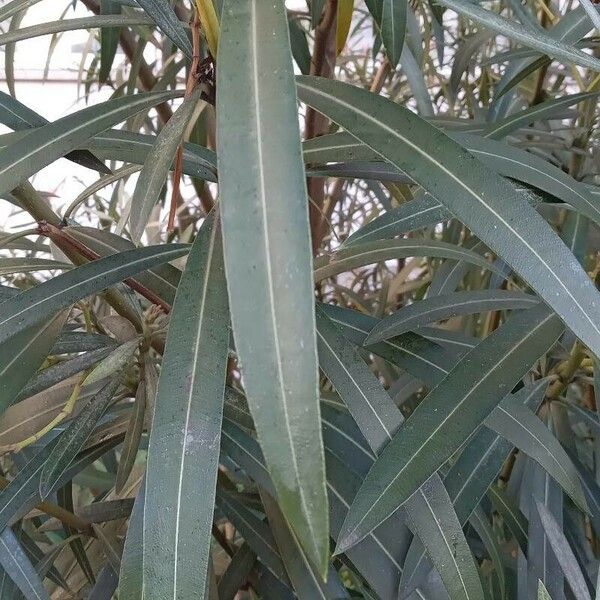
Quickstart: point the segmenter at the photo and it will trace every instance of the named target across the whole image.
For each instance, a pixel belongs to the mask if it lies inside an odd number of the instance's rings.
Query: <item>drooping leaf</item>
[[[50,315],[69,306],[84,297],[100,291],[152,266],[173,260],[186,254],[188,246],[172,244],[167,246],[160,246],[135,249],[99,259],[51,279],[4,302],[2,314],[0,318],[0,343],[29,326],[40,322]]]
[[[383,0],[381,23],[381,33],[383,44],[386,50],[387,55],[393,67],[396,67],[400,59],[403,49],[407,15],[407,4],[406,0]]]
[[[385,240],[360,243],[340,250],[331,256],[319,257],[315,263],[315,281],[319,281],[358,267],[388,260],[419,256],[440,257],[466,261],[483,268],[493,268],[493,266],[481,256],[467,249],[436,240],[415,239],[413,240],[401,239],[397,240]]]
[[[519,292],[512,292],[500,290],[474,290],[439,296],[435,296],[402,308],[391,315],[383,319],[372,329],[364,343],[367,346],[394,337],[412,329],[416,329],[433,322],[443,320],[461,315],[470,314],[492,310],[512,310],[529,308],[539,303],[539,299],[532,295]]]
[[[352,22],[352,18],[354,10],[354,0],[338,0],[337,5],[336,32],[336,50],[338,55],[342,52],[346,44],[347,39],[349,35]]]
[[[192,248],[175,300],[158,388],[153,422],[149,445],[144,518],[144,587],[164,597],[189,598],[205,586],[210,554],[210,534],[212,523],[229,340],[228,312],[219,219],[210,219],[201,230]]]
[[[17,333],[13,336],[0,344],[0,415],[17,398],[19,393],[34,374],[42,363],[50,351],[66,319],[64,311],[40,324],[33,325]]]
[[[173,9],[169,3],[162,0],[136,0],[137,2],[156,24],[173,42],[176,46],[180,48],[190,60],[193,54],[191,42],[183,25],[179,20]]]
[[[141,94],[113,99],[95,106],[88,107],[36,129],[0,152],[0,193],[5,193],[13,189],[22,181],[50,163],[82,145],[94,135],[144,110],[178,96],[181,92],[159,92],[155,93]]]
[[[134,241],[139,242],[166,180],[174,157],[181,140],[203,92],[202,86],[198,86],[176,111],[157,137],[153,147],[146,157],[143,168],[139,176],[131,202],[130,220],[131,224],[131,234]]]
[[[486,420],[486,425],[502,436],[539,463],[573,499],[576,504],[586,510],[586,503],[577,472],[571,461],[559,442],[550,431],[534,413],[515,398],[507,397],[492,414]]]
[[[592,600],[579,565],[576,558],[567,541],[561,528],[546,507],[539,500],[534,504],[538,512],[544,529],[556,558],[559,563],[574,596],[578,600]]]
[[[459,522],[445,487],[438,476],[433,476],[420,488],[407,504],[407,516],[413,528],[418,529],[421,540],[435,540],[435,544],[429,544],[430,556],[435,564],[442,566],[438,569],[450,598],[483,598],[483,591],[473,556],[465,539]]]
[[[323,576],[327,571],[328,529],[323,449],[320,433],[317,388],[317,367],[311,259],[305,184],[297,125],[296,99],[287,20],[283,2],[261,2],[230,0],[223,8],[217,89],[217,132],[219,143],[220,196],[223,225],[224,251],[234,335],[240,359],[247,396],[281,507],[305,551]],[[241,60],[251,67],[241,72],[237,68]],[[248,295],[255,299],[251,304],[246,301]]]
[[[405,502],[470,436],[510,389],[524,374],[535,360],[555,343],[562,330],[561,322],[542,305],[515,315],[466,355],[442,382],[427,396],[384,450],[367,476],[348,515],[337,548],[345,549],[355,544]]]
[[[595,353],[600,353],[600,317],[594,315],[600,309],[598,294],[574,257],[548,226],[510,185],[487,169],[460,146],[451,142],[439,131],[404,108],[383,98],[345,84],[301,76],[297,81],[300,98],[328,115],[362,141],[398,167],[409,174],[435,197],[442,202],[483,241],[517,271]],[[401,130],[390,123],[404,123]]]
[[[61,436],[57,446],[53,448],[45,462],[41,472],[39,484],[39,493],[42,499],[46,498],[51,492],[84,445],[97,423],[109,406],[121,383],[121,377],[117,375],[105,385],[82,411],[70,424]]]
[[[100,40],[101,47],[99,79],[100,83],[105,83],[109,76],[118,47],[120,32],[118,28],[110,28],[106,27],[101,29]],[[100,0],[100,6],[101,14],[121,14],[121,4],[113,0]]]
[[[196,6],[204,34],[209,48],[212,55],[216,58],[217,55],[220,31],[219,20],[217,16],[213,2],[213,0],[196,0]]]
[[[463,0],[440,0],[440,4],[452,9],[461,14],[467,16],[476,22],[498,33],[506,36],[518,42],[535,49],[551,57],[584,66],[600,72],[600,61],[591,57],[587,54],[545,33],[541,29],[534,31],[508,19]]]
[[[4,570],[13,580],[23,595],[28,600],[49,600],[50,597],[45,589],[41,580],[35,569],[26,555],[19,542],[17,537],[11,528],[6,528],[0,535],[0,564]]]

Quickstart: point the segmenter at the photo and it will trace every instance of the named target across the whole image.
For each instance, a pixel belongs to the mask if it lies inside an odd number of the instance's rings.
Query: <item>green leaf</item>
[[[0,122],[12,129],[17,131],[40,127],[48,124],[48,120],[26,106],[11,96],[0,91]],[[64,155],[65,157],[77,164],[93,169],[102,173],[110,173],[110,170],[88,150],[75,150]]]
[[[225,261],[234,334],[249,404],[281,507],[307,555],[322,575],[326,574],[328,559],[328,517],[323,448],[320,431],[317,385],[317,361],[311,255],[305,182],[298,128],[296,99],[286,13],[282,0],[259,2],[248,0],[228,0],[223,7],[217,90],[217,137],[219,141],[220,200],[222,213]],[[249,69],[238,70],[241,63],[249,64]]]
[[[411,332],[397,338],[369,346],[368,350],[381,357],[393,364],[404,369],[430,386],[439,383],[450,371],[455,364],[453,357],[438,345],[417,334]],[[332,305],[319,305],[331,320],[341,327],[343,335],[355,345],[362,347],[369,333],[378,322],[377,319],[359,312]]]
[[[415,494],[407,504],[407,518],[413,530],[417,530],[422,541],[436,541],[428,545],[431,560],[436,564],[450,598],[479,599],[484,597],[476,565],[445,487],[437,475],[430,478]]]
[[[464,527],[490,486],[495,482],[503,464],[513,448],[511,444],[488,429],[484,427],[478,430],[465,447],[444,478],[444,483],[457,515],[460,524]],[[400,588],[404,598],[408,597],[426,577],[430,570],[422,544],[418,540],[414,540],[405,561]],[[511,397],[535,411],[541,403],[548,384],[547,379],[542,379],[531,385],[524,387]],[[499,409],[495,408],[493,414]]]
[[[541,520],[542,525],[557,560],[560,565],[562,570],[574,596],[578,600],[592,600],[580,567],[576,558],[562,530],[548,509],[537,499],[535,505]]]
[[[103,15],[93,16],[71,19],[63,19],[17,29],[0,35],[0,46],[45,35],[55,34],[67,31],[71,31],[94,28],[145,25],[153,25],[152,20],[139,14],[130,16],[122,15]]]
[[[62,270],[70,268],[70,264],[52,260],[27,257],[0,257],[0,276],[16,273],[23,273],[58,269]]]
[[[528,542],[528,522],[524,515],[508,496],[505,491],[496,486],[491,486],[488,491],[491,500],[494,506],[505,522],[505,523],[516,539],[523,553],[527,556]]]
[[[538,589],[537,600],[552,600],[552,599],[549,593],[544,585],[541,580],[538,580]]]
[[[143,596],[143,523],[146,487],[145,480],[142,480],[131,514],[124,545],[119,580],[119,595],[130,600],[142,600]]]
[[[106,27],[101,29],[100,38],[101,51],[100,54],[100,69],[98,77],[100,83],[105,83],[108,79],[119,44],[120,28],[110,28]],[[112,14],[121,15],[121,4],[113,0],[100,0],[100,6],[101,14]]]
[[[305,31],[296,19],[290,18],[288,21],[290,37],[291,50],[295,61],[302,74],[310,74],[311,55]]]
[[[314,569],[300,545],[298,540],[277,503],[268,493],[261,491],[261,498],[273,535],[292,584],[299,598],[309,598],[317,600],[334,600],[342,595],[335,590],[337,574],[334,570],[330,569],[328,574],[327,583],[321,579]]]
[[[190,60],[193,54],[191,43],[183,24],[179,20],[170,4],[162,0],[137,0],[137,2],[156,24],[173,42],[176,46],[180,48]]]
[[[389,260],[418,256],[439,257],[465,261],[483,268],[494,269],[493,265],[480,255],[467,249],[451,244],[435,240],[415,239],[401,239],[397,240],[380,240],[357,244],[342,249],[330,256],[321,256],[315,262],[315,281],[319,281],[359,267]]]
[[[161,597],[190,598],[205,586],[210,555],[210,535],[212,523],[229,340],[227,296],[219,221],[211,218],[202,228],[193,246],[175,299],[158,388],[148,452],[146,500],[144,515],[144,587]]]
[[[139,340],[135,339],[124,343],[116,348],[107,356],[101,360],[85,378],[82,385],[90,385],[101,381],[130,364],[132,358],[139,345]]]
[[[149,218],[164,186],[172,163],[179,145],[192,117],[203,92],[203,86],[197,86],[189,98],[185,99],[183,103],[172,116],[157,137],[154,146],[146,156],[143,169],[140,174],[132,197],[130,217],[132,239],[138,243],[143,234]]]
[[[406,28],[407,10],[407,0],[383,0],[382,6],[381,27],[381,37],[388,57],[394,69],[398,64],[402,53]]]
[[[553,58],[559,59],[568,63],[574,63],[581,66],[590,68],[596,71],[600,71],[600,61],[564,42],[547,34],[541,29],[532,30],[523,26],[516,22],[507,19],[464,0],[439,0],[439,3],[498,33],[527,46],[535,49]]]
[[[317,306],[317,336],[320,367],[332,383],[347,406],[372,450],[377,454],[391,438],[403,421],[401,414],[379,382],[361,358],[357,349],[344,338],[339,327],[329,319],[321,308]]]
[[[87,147],[93,150],[97,155],[113,160],[118,160],[142,165],[154,145],[157,137],[128,131],[112,129],[106,132],[98,134],[87,143]],[[209,181],[216,181],[216,157],[215,153],[199,145],[190,143],[183,143],[183,172],[188,175]]]
[[[346,248],[355,244],[384,239],[388,239],[424,227],[436,224],[451,217],[451,213],[441,203],[427,194],[424,198],[407,202],[384,214],[363,226],[346,240],[343,246]]]
[[[120,494],[128,479],[134,466],[138,451],[142,434],[144,429],[144,420],[146,413],[147,398],[145,382],[143,380],[139,382],[132,411],[132,415],[127,428],[119,462],[115,483],[115,491]]]
[[[0,195],[13,189],[22,181],[64,155],[84,144],[89,138],[130,117],[165,101],[178,96],[181,92],[158,92],[116,98],[78,111],[30,132],[14,143],[0,151]]]
[[[41,472],[39,490],[40,497],[44,499],[50,494],[84,445],[99,420],[105,412],[112,401],[115,394],[121,384],[121,376],[116,376],[104,386],[84,408],[61,435],[57,446],[53,448],[45,462]]]
[[[527,109],[513,114],[500,121],[489,125],[483,133],[484,136],[493,139],[501,139],[519,128],[530,124],[536,121],[540,121],[553,117],[563,109],[591,98],[595,98],[600,92],[595,91],[568,95],[543,102]]]
[[[0,535],[0,564],[3,568],[13,580],[23,595],[28,600],[49,600],[50,597],[45,589],[41,580],[32,564],[25,553],[12,529],[7,527]]]
[[[461,315],[468,315],[481,312],[503,310],[511,310],[529,308],[539,303],[539,299],[531,294],[501,290],[473,290],[438,296],[434,296],[401,308],[391,315],[383,319],[372,329],[364,343],[365,347],[371,345],[434,322],[443,320]]]
[[[6,20],[13,16],[16,13],[26,9],[40,1],[41,0],[13,0],[4,4],[0,10],[0,21]]]
[[[50,351],[66,319],[67,315],[63,312],[50,318],[39,324],[33,325],[17,333],[0,344],[0,415],[13,403],[25,385],[36,372]]]
[[[354,10],[354,0],[338,0],[337,3],[336,28],[336,49],[337,55],[340,55],[344,49],[350,32],[352,22],[352,18]]]
[[[38,323],[47,317],[67,307],[86,296],[99,292],[139,272],[151,267],[181,257],[189,251],[186,245],[171,244],[167,246],[154,246],[126,251],[93,261],[38,285],[4,302],[2,314],[0,318],[0,342],[3,342],[11,336],[29,326]]]
[[[217,493],[217,504],[221,511],[225,513],[263,563],[280,579],[287,581],[286,571],[280,557],[278,548],[268,525],[234,495],[219,489]]]
[[[79,227],[65,227],[66,232],[102,257],[137,248],[132,242],[108,231],[96,229],[91,227]],[[170,305],[174,302],[175,295],[181,276],[181,270],[168,263],[154,266],[141,273],[137,274],[132,278],[153,292]]]
[[[586,512],[587,505],[577,471],[561,444],[539,418],[528,408],[516,399],[508,396],[485,421],[485,425],[509,441],[516,447],[536,461],[546,470],[574,501],[580,507]]]
[[[511,387],[525,374],[532,363],[555,343],[562,331],[561,322],[542,305],[514,315],[502,326],[467,354],[441,383],[426,397],[384,450],[365,479],[348,515],[338,543],[338,553],[357,543],[398,508],[464,443],[496,406]]]
[[[435,197],[442,202],[484,242],[519,273],[595,354],[600,354],[600,301],[597,291],[575,258],[545,222],[510,185],[485,167],[459,145],[451,141],[442,133],[403,107],[381,97],[343,83],[302,76],[297,80],[300,97],[316,109],[327,114],[359,139],[409,175]],[[390,123],[402,123],[401,130]]]

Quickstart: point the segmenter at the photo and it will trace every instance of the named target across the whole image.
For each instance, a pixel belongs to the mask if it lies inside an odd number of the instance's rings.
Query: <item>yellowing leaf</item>
[[[217,53],[219,38],[219,34],[220,30],[219,21],[214,7],[213,0],[196,0],[196,5],[201,23],[202,29],[204,33],[211,53],[213,57],[217,57]]]
[[[336,46],[337,56],[341,53],[345,46],[350,30],[354,5],[354,0],[338,0],[337,20],[336,41]]]

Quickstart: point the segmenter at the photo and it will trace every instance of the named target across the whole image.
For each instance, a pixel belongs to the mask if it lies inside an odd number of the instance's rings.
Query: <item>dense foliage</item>
[[[600,365],[599,203],[597,139],[600,14],[592,0],[412,0],[313,0],[308,3],[256,0],[68,0],[61,20],[23,25],[28,13],[50,0],[4,0],[0,14],[7,86],[0,93],[0,206],[8,225],[0,237],[0,599],[317,599],[590,599],[598,595],[600,536]],[[62,37],[87,30],[90,42],[81,49],[80,84],[88,106],[76,111],[65,96],[63,117],[51,122],[33,110],[15,78],[19,53],[38,36],[49,36],[49,61]],[[46,183],[58,175],[70,183],[56,194]]]

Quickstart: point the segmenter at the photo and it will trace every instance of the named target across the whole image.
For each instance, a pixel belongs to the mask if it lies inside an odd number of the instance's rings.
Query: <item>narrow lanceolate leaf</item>
[[[142,480],[130,517],[122,555],[119,582],[119,595],[130,600],[143,600],[143,523],[146,487],[145,480]]]
[[[191,43],[185,28],[175,13],[170,3],[163,0],[138,0],[137,2],[157,25],[173,42],[178,47],[182,50],[187,57],[191,59],[193,53]]]
[[[2,123],[11,129],[17,131],[39,127],[48,124],[48,120],[37,113],[11,96],[0,91],[0,123]],[[66,158],[76,163],[103,173],[110,173],[110,170],[97,158],[92,153],[87,150],[75,150],[65,155]]]
[[[545,102],[536,105],[526,110],[515,113],[498,122],[491,124],[483,133],[484,136],[494,139],[501,139],[521,127],[526,126],[536,121],[547,119],[555,115],[565,108],[577,104],[593,97],[598,96],[598,91],[567,95],[559,98],[554,98]]]
[[[332,255],[319,257],[315,264],[315,281],[320,281],[326,278],[360,267],[387,260],[418,256],[438,257],[465,261],[481,267],[493,269],[493,265],[480,255],[470,250],[451,244],[435,240],[417,239],[400,239],[398,240],[382,240],[361,243],[344,248]]]
[[[334,600],[345,597],[345,590],[339,582],[337,573],[332,567],[329,570],[326,584],[314,570],[314,568],[303,551],[293,531],[288,524],[276,501],[267,492],[261,492],[261,498],[273,535],[278,547],[281,557],[294,588],[299,598],[310,598],[316,600]]]
[[[350,31],[352,21],[352,17],[354,9],[354,0],[338,0],[337,7],[336,32],[336,50],[338,55],[343,51]]]
[[[407,504],[407,516],[413,530],[418,531],[421,539],[425,541],[434,539],[437,543],[428,545],[430,557],[437,566],[450,598],[479,599],[483,598],[483,592],[476,565],[447,491],[438,476],[434,475],[420,488]]]
[[[404,41],[406,27],[407,9],[407,0],[383,0],[381,24],[381,33],[383,44],[386,50],[387,55],[393,67],[396,67],[401,57]]]
[[[187,245],[172,244],[165,246],[155,246],[126,251],[93,261],[43,283],[5,301],[2,305],[3,309],[0,318],[0,343],[29,326],[41,322],[49,316],[71,305],[84,297],[101,291],[141,271],[183,256],[189,251]]]
[[[355,348],[344,338],[339,329],[327,316],[321,308],[317,306],[317,331],[320,366],[341,396],[372,450],[378,454],[392,438],[404,420],[400,412],[374,375],[365,364]],[[456,515],[443,484],[438,475],[434,474],[430,479],[406,504],[407,513],[411,518],[414,533],[422,539],[440,572],[449,591],[459,591],[468,598],[474,598],[480,588],[479,577]],[[455,554],[447,544],[450,539],[454,539]]]
[[[384,98],[339,82],[301,76],[298,80],[298,88],[301,99],[327,115],[412,178],[446,206],[484,242],[519,273],[595,354],[600,352],[600,296],[578,262],[544,220],[509,183],[487,168],[458,144],[408,110]]]
[[[175,299],[159,383],[148,453],[146,500],[144,515],[144,587],[157,597],[178,599],[202,598],[208,571],[211,531],[218,464],[229,337],[229,319],[219,220],[211,218],[202,228],[193,246]]]
[[[461,526],[465,526],[468,520],[492,483],[496,480],[502,466],[513,447],[510,443],[486,428],[480,428],[467,444],[444,478],[444,483]],[[419,540],[414,539],[405,561],[400,585],[401,597],[406,599],[425,580],[431,568],[422,545]],[[541,404],[548,381],[543,379],[530,386],[525,387],[510,397],[534,410]],[[498,411],[498,406],[494,411]]]
[[[259,437],[281,507],[308,556],[322,574],[326,574],[328,550],[328,513],[317,388],[318,378],[311,256],[305,182],[299,137],[292,60],[286,14],[283,0],[228,0],[223,5],[217,89],[220,190],[226,268],[234,333],[248,399]],[[240,63],[248,64],[248,68],[240,71]]]
[[[157,92],[116,98],[81,110],[36,129],[9,146],[0,151],[0,193],[5,193],[15,188],[20,182],[66,154],[82,145],[93,136],[144,110],[178,96],[181,92]]]
[[[572,62],[583,67],[588,67],[596,71],[600,71],[600,60],[594,58],[580,50],[549,35],[541,29],[533,31],[516,22],[507,19],[464,0],[439,0],[439,3],[502,35],[539,51],[551,57],[568,63]]]
[[[321,308],[317,307],[317,336],[320,367],[332,383],[347,406],[372,450],[377,454],[391,438],[403,420],[399,410],[360,356],[357,349],[343,336],[339,327],[325,314]]]
[[[63,326],[67,315],[63,312],[38,324],[29,327],[0,344],[0,414],[11,405],[25,385],[36,372],[50,351]]]
[[[42,469],[39,485],[39,492],[42,499],[49,495],[84,445],[99,420],[107,409],[121,383],[121,376],[117,375],[110,381],[95,395],[81,412],[70,424],[61,436],[59,442],[49,455]]]
[[[218,46],[220,31],[219,21],[214,7],[213,0],[196,0],[196,5],[202,28],[204,34],[210,51],[215,59],[217,56]]]
[[[398,366],[420,379],[430,387],[440,382],[450,371],[456,362],[453,356],[437,344],[421,336],[411,332],[397,338],[369,346],[368,351],[373,353]],[[356,311],[332,305],[319,305],[326,315],[341,328],[344,336],[355,345],[362,346],[369,332],[378,323],[377,319]]]
[[[100,55],[100,64],[99,79],[100,83],[105,83],[109,77],[118,46],[120,32],[119,28],[107,28],[101,28],[100,37],[101,48]],[[101,14],[112,14],[121,15],[121,4],[113,0],[101,0],[100,3]]]
[[[438,201],[428,194],[422,199],[405,202],[398,207],[384,214],[363,226],[344,243],[345,248],[358,243],[392,238],[419,228],[434,225],[444,220],[451,218],[451,213]]]
[[[529,308],[539,303],[539,299],[535,296],[518,292],[499,290],[474,290],[439,296],[434,296],[404,307],[379,322],[373,329],[365,341],[366,346],[394,337],[412,329],[416,329],[434,322],[462,315],[468,315],[488,311],[509,310]]]
[[[347,516],[338,545],[343,549],[353,546],[381,523],[410,497],[470,436],[536,360],[555,343],[563,329],[558,318],[541,305],[510,317],[507,322],[467,354],[441,383],[426,397],[384,450],[367,475]]]
[[[576,600],[592,600],[579,564],[562,530],[551,513],[544,504],[536,499],[535,505],[541,521],[544,530],[549,541],[550,545],[570,587]]]
[[[17,537],[11,528],[6,528],[0,535],[0,564],[22,593],[26,600],[49,600],[50,597],[43,585],[42,581],[19,542]],[[11,597],[17,597],[17,594]]]
[[[537,416],[530,409],[517,399],[509,396],[503,401],[485,421],[486,426],[505,438],[517,448],[539,463],[547,471],[581,509],[586,510],[587,505],[576,468],[558,440]]]
[[[198,86],[176,111],[161,131],[146,158],[135,188],[131,203],[130,219],[131,223],[131,234],[134,241],[139,241],[142,236],[150,215],[156,204],[169,172],[178,147],[203,91],[202,86]]]
[[[146,411],[146,387],[143,380],[138,385],[131,417],[127,429],[119,462],[115,484],[115,492],[120,493],[127,481],[135,462],[140,442],[144,427],[144,419]]]

